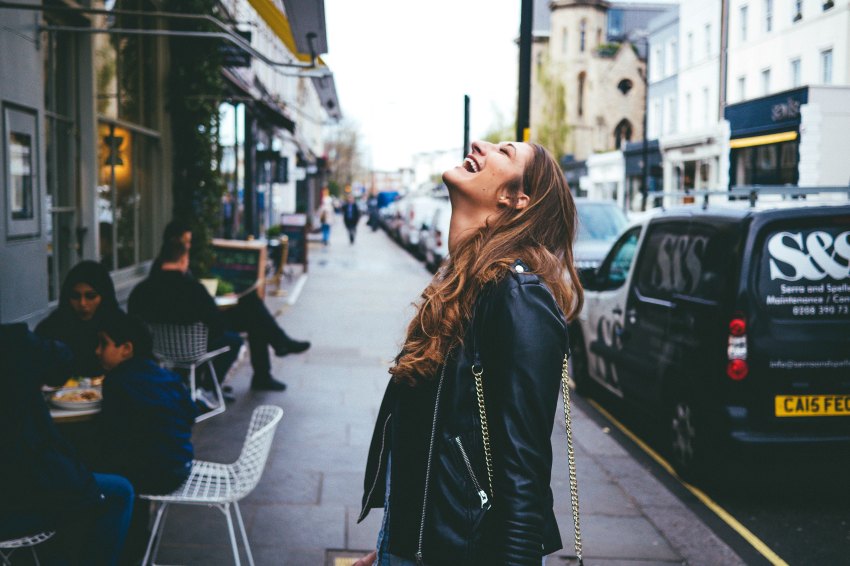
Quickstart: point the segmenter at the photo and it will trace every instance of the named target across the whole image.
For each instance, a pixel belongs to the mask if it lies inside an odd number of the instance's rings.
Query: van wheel
[[[699,407],[693,403],[690,396],[682,393],[673,396],[669,406],[669,445],[674,467],[682,478],[688,480],[698,480],[706,477],[714,445],[708,428],[704,423]]]
[[[571,377],[575,385],[575,389],[577,393],[584,397],[590,397],[593,393],[593,385],[592,380],[589,374],[588,359],[581,331],[577,327],[573,326],[569,328],[570,335],[571,361]]]

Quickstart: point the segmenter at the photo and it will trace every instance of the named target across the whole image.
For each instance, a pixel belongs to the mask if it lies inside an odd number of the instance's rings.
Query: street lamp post
[[[641,200],[641,212],[645,211],[648,197],[648,133],[647,129],[648,123],[647,114],[648,116],[649,92],[648,78],[650,65],[650,55],[649,51],[648,34],[642,37],[645,47],[645,66],[642,76],[644,84],[645,102],[644,100],[643,125],[642,163]]]

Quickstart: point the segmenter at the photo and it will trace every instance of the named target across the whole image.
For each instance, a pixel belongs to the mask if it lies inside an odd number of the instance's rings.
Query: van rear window
[[[767,312],[774,318],[797,319],[839,319],[850,320],[850,228],[846,224],[837,226],[778,229],[770,232],[764,240],[759,269],[757,288],[759,300]]]

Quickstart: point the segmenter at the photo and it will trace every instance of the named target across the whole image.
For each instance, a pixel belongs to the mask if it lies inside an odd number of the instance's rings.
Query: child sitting
[[[166,494],[178,488],[189,477],[193,455],[191,429],[197,412],[188,390],[180,376],[157,365],[152,358],[152,342],[149,332],[142,322],[119,310],[104,318],[99,335],[98,357],[107,373],[104,381],[102,409],[100,418],[103,459],[102,465],[106,470],[121,474],[129,479],[139,494]]]

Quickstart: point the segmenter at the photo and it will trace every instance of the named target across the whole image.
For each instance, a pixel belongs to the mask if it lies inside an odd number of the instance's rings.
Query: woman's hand
[[[376,559],[377,555],[377,551],[372,551],[367,555],[356,562],[355,562],[353,566],[372,566]]]

